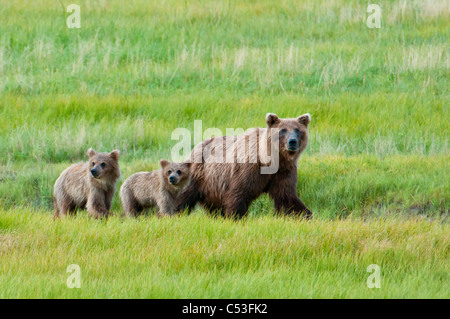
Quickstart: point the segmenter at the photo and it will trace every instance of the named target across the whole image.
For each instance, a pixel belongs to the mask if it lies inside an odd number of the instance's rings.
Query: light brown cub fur
[[[75,208],[87,209],[88,213],[94,218],[107,217],[110,213],[111,204],[115,191],[117,179],[121,176],[118,162],[119,156],[119,151],[115,150],[110,153],[97,153],[91,147],[87,153],[89,157],[89,161],[72,165],[61,173],[54,185],[54,205],[55,209],[54,218],[74,212]]]
[[[160,160],[161,169],[149,172],[138,172],[129,177],[123,184],[120,190],[121,201],[124,211],[127,216],[135,216],[147,208],[157,206],[159,210],[158,213],[159,216],[174,214],[176,201],[178,194],[188,183],[190,179],[190,163],[178,163]]]

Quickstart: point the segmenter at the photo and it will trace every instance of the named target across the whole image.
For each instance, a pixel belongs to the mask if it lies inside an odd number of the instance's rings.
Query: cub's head
[[[183,162],[182,163],[172,162],[162,159],[160,163],[162,170],[162,175],[166,183],[173,185],[173,186],[182,188],[189,182],[190,176],[190,167],[191,163]]]
[[[117,179],[120,175],[119,164],[118,162],[119,158],[119,151],[114,150],[110,153],[99,153],[90,148],[87,153],[89,157],[89,172],[92,177],[96,179],[103,180],[113,180]]]
[[[304,114],[296,118],[279,118],[275,113],[268,113],[266,116],[266,121],[268,129],[274,129],[278,130],[279,134],[280,155],[288,159],[296,159],[305,149],[308,142],[308,126],[311,120],[311,117],[309,113]]]

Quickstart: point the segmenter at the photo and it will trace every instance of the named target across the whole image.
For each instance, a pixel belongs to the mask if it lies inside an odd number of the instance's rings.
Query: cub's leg
[[[158,213],[158,217],[162,217],[166,215],[170,215],[170,216],[175,214],[176,206],[175,207],[174,197],[173,199],[171,195],[166,192],[162,191],[157,199]]]
[[[89,193],[86,207],[88,212],[91,217],[98,218],[107,217],[111,214],[110,213],[106,206],[106,198],[104,192],[95,189],[91,189],[90,193]]]
[[[59,217],[60,211],[58,204],[58,203],[55,197],[53,199],[54,209],[55,211],[53,215],[53,219],[57,219]]]
[[[107,192],[106,191],[105,198],[105,205],[107,210],[110,211],[112,203],[113,198],[115,193],[115,187],[114,187]]]
[[[131,191],[127,188],[122,188],[120,194],[123,209],[126,216],[132,217],[136,217],[139,212],[142,211],[142,207],[139,205],[137,201],[131,193]]]

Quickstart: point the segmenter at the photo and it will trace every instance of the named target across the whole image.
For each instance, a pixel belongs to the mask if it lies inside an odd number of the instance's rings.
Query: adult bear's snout
[[[288,143],[289,145],[289,147],[293,148],[297,147],[298,143],[296,139],[290,139]]]

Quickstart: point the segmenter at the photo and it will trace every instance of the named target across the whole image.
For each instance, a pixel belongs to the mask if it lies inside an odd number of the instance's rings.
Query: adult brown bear
[[[240,218],[245,215],[252,201],[263,193],[267,193],[274,201],[276,211],[291,214],[301,215],[308,218],[312,216],[311,212],[298,197],[296,192],[297,182],[297,164],[299,156],[306,148],[308,141],[308,128],[311,118],[308,113],[295,118],[282,119],[275,114],[269,112],[266,116],[267,129],[257,128],[250,129],[238,136],[232,136],[214,137],[206,140],[196,146],[191,153],[191,182],[179,196],[177,203],[177,210],[185,210],[189,212],[199,202],[205,208],[219,213],[228,217]]]

